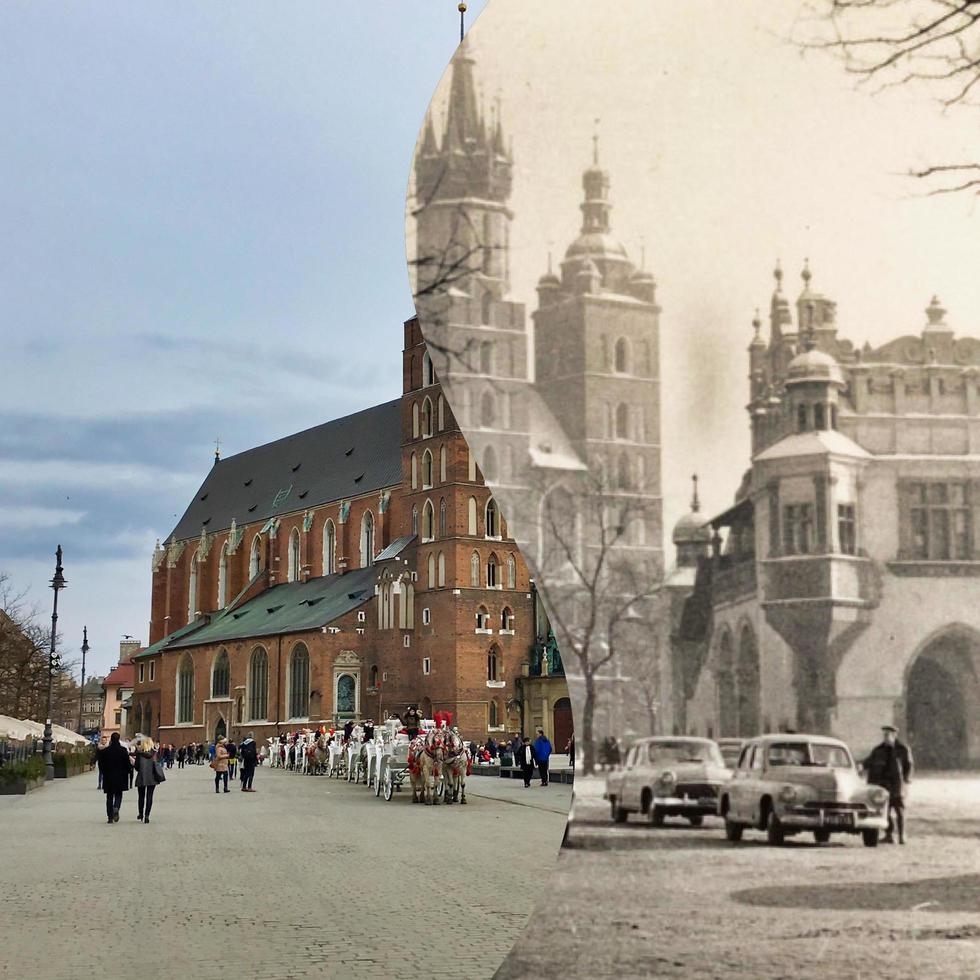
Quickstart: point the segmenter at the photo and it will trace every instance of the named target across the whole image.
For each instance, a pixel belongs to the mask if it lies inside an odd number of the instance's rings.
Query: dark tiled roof
[[[216,462],[172,533],[179,541],[197,537],[204,526],[209,533],[229,528],[233,517],[238,526],[395,485],[401,482],[401,400],[397,399],[340,419],[334,420]]]
[[[241,606],[210,617],[204,617],[175,632],[142,652],[141,656],[168,650],[318,629],[329,624],[373,598],[377,569],[370,567],[345,573],[311,579],[302,583],[284,583],[268,589]]]

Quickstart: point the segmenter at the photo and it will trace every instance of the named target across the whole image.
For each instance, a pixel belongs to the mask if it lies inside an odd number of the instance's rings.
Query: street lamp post
[[[83,710],[84,694],[85,674],[86,656],[89,649],[87,638],[87,626],[83,626],[83,643],[81,649],[82,656],[81,667],[80,697],[79,702],[79,712],[78,731],[81,735],[83,727]]]
[[[46,780],[54,780],[54,769],[52,753],[52,710],[53,680],[56,669],[59,663],[56,653],[57,631],[57,612],[58,594],[60,590],[66,587],[66,581],[63,575],[62,558],[62,549],[59,544],[56,553],[56,565],[55,574],[49,586],[54,590],[54,596],[48,668],[47,705],[46,719],[43,736],[44,759],[46,770]]]

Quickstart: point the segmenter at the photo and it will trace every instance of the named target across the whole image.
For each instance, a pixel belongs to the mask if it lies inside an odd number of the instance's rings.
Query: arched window
[[[417,536],[419,532],[418,511],[417,505],[413,504],[412,509],[412,534]]]
[[[194,670],[193,661],[189,653],[185,653],[180,662],[177,674],[176,711],[176,724],[193,724],[194,694]]]
[[[483,472],[486,483],[498,482],[498,470],[496,453],[493,446],[487,446],[484,453],[483,462]]]
[[[300,537],[298,529],[294,528],[290,535],[288,549],[287,578],[288,582],[294,582],[299,581],[300,575]]]
[[[826,427],[826,412],[824,404],[820,403],[816,403],[814,406],[814,428],[817,430],[824,430]]]
[[[480,343],[480,373],[486,375],[493,375],[493,344],[487,340]]]
[[[361,567],[366,567],[373,564],[375,552],[375,538],[374,519],[371,511],[367,510],[362,517],[361,528],[360,551]]]
[[[427,566],[427,587],[432,590],[436,585],[436,572],[435,555],[431,552],[428,557]]]
[[[445,497],[440,499],[439,516],[439,536],[444,538],[447,534],[447,510]]]
[[[486,606],[481,603],[476,612],[476,629],[481,630],[485,630],[490,628],[490,619],[489,612]]]
[[[355,678],[349,674],[342,674],[337,678],[336,697],[336,710],[338,714],[347,715],[352,715],[356,712],[357,704]]]
[[[482,297],[481,304],[481,324],[486,325],[490,325],[491,321],[492,303],[492,297],[489,292],[485,292]]]
[[[497,700],[491,699],[489,703],[488,726],[491,728],[495,728],[499,727],[499,709]]]
[[[438,583],[439,587],[444,587],[446,582],[446,564],[444,555],[441,551],[438,556]]]
[[[378,676],[378,669],[377,665],[372,665],[370,672],[370,684],[373,689],[377,689],[379,687]]]
[[[631,485],[630,459],[624,452],[618,457],[617,464],[617,487],[620,489],[629,489]]]
[[[438,430],[441,431],[445,428],[445,400],[441,393],[438,398],[437,407],[437,420]]]
[[[500,525],[498,508],[493,497],[488,499],[485,510],[485,535],[489,538],[496,538],[500,536]]]
[[[416,401],[412,406],[412,429],[414,438],[418,438],[420,433],[420,425],[419,406]]]
[[[411,455],[410,470],[411,468],[411,488],[415,491],[418,487],[418,463],[416,454],[413,452]]]
[[[217,609],[223,609],[227,604],[228,562],[228,541],[223,544],[219,557],[218,572],[217,605]]]
[[[242,724],[245,722],[244,711],[244,699],[240,694],[236,700],[235,707],[237,724]]]
[[[626,338],[620,338],[616,341],[615,348],[615,371],[619,373],[628,373],[630,369],[629,362],[629,347]]]
[[[495,405],[493,394],[489,391],[485,391],[481,397],[480,422],[481,427],[486,428],[493,428],[495,423],[496,414]]]
[[[262,565],[261,554],[261,536],[257,533],[252,541],[250,549],[249,570],[249,580],[253,579],[261,570]]]
[[[468,535],[475,535],[478,533],[477,518],[477,502],[475,497],[471,496],[468,502]]]
[[[249,720],[263,720],[267,717],[268,681],[268,657],[264,648],[256,647],[251,655],[249,671]]]
[[[421,434],[426,437],[432,435],[432,402],[427,396],[423,402],[422,406],[421,423]]]
[[[472,452],[467,449],[467,480],[471,482],[475,482],[477,478],[476,469],[476,462]]]
[[[471,587],[480,587],[480,557],[478,552],[474,551],[471,556]]]
[[[142,704],[138,703],[136,706],[133,717],[133,727],[135,733],[143,734],[142,726],[143,724],[143,717]]]
[[[216,657],[212,668],[211,685],[211,698],[228,698],[230,687],[230,671],[229,658],[226,650],[222,649]]]
[[[807,428],[807,409],[805,404],[800,404],[797,408],[797,428],[798,432],[804,432]]]
[[[629,439],[629,411],[628,406],[624,403],[620,403],[617,407],[615,413],[615,436],[619,439]]]
[[[447,482],[447,451],[444,445],[440,450],[440,482],[443,483]]]
[[[303,718],[308,717],[309,711],[310,689],[310,662],[308,649],[304,644],[298,643],[293,649],[290,659],[289,670],[289,703],[288,714],[290,718]]]
[[[414,629],[414,587],[409,583],[403,580],[399,584],[399,628],[404,629]]]
[[[491,554],[488,559],[487,564],[487,588],[497,588],[499,584],[499,572],[496,554]]]
[[[501,630],[508,631],[513,631],[514,627],[514,615],[512,610],[509,606],[505,606],[501,613]]]
[[[435,517],[434,508],[430,500],[426,500],[422,513],[422,536],[423,540],[433,540],[435,536]]]
[[[509,554],[507,561],[507,589],[516,589],[516,560],[514,554]]]
[[[328,519],[324,525],[323,536],[323,572],[325,575],[334,574],[336,571],[336,529],[334,523]]]
[[[487,681],[497,681],[498,677],[498,648],[494,645],[490,650],[487,657]]]
[[[427,450],[423,453],[422,460],[422,479],[423,489],[429,489],[433,484],[433,457],[431,451]]]
[[[196,615],[197,607],[198,559],[196,550],[190,557],[188,583],[188,603],[187,618],[188,622],[193,621]]]
[[[426,351],[423,355],[422,364],[423,378],[422,380],[423,386],[429,386],[435,383],[435,378],[434,371],[431,359]]]

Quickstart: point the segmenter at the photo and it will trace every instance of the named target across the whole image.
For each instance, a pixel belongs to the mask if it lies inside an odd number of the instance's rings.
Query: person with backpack
[[[242,742],[238,753],[241,760],[241,779],[243,792],[256,792],[251,786],[258,758],[258,752],[253,732],[249,732],[247,738]]]

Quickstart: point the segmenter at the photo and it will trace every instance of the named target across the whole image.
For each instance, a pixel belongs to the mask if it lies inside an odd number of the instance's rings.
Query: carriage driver
[[[403,720],[410,741],[412,741],[418,736],[420,728],[420,721],[418,709],[415,705],[410,705],[405,713]]]
[[[362,743],[366,743],[373,742],[375,737],[374,728],[374,724],[372,719],[369,719],[364,722],[362,739]]]

